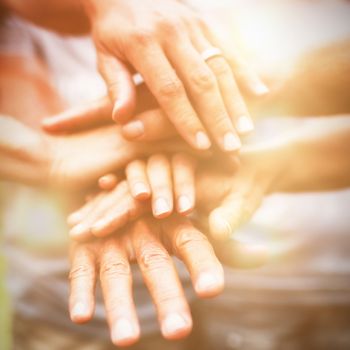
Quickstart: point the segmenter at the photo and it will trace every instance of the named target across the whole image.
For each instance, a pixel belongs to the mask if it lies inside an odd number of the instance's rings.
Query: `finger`
[[[170,120],[182,137],[194,148],[201,150],[210,148],[210,142],[204,128],[192,106],[189,100],[184,87],[178,76],[166,57],[161,47],[156,44],[148,44],[140,47],[134,47],[130,53],[130,59],[135,68],[142,74],[147,85]]]
[[[145,162],[141,160],[135,160],[127,165],[126,170],[125,170],[128,183],[130,191],[132,195],[135,199],[141,200],[145,200],[149,198],[151,194],[150,186],[148,181]]]
[[[128,123],[123,125],[121,129],[123,135],[126,139],[134,141],[134,140],[141,141],[153,141],[165,139],[169,138],[176,135],[176,131],[163,111],[159,109],[144,112],[135,117],[136,118]]]
[[[230,152],[236,151],[240,148],[241,144],[227,111],[217,82],[215,76],[198,52],[188,40],[184,38],[181,43],[181,47],[169,49],[168,54],[171,60],[183,81],[191,96],[197,112],[205,126],[215,140],[217,144],[223,151]]]
[[[173,174],[174,190],[177,206],[177,211],[182,214],[187,214],[191,212],[194,208],[195,202],[195,160],[187,154],[179,153],[172,157],[172,168]]]
[[[237,85],[234,77],[232,69],[226,60],[223,56],[216,56],[207,60],[207,64],[215,75],[218,82],[222,97],[230,117],[236,129],[239,134],[245,134],[250,132],[254,129],[254,125],[243,98]],[[203,52],[213,46],[203,35],[202,32],[198,32],[194,41],[199,52]]]
[[[71,265],[69,277],[70,281],[70,289],[69,306],[70,316],[73,322],[78,323],[84,323],[91,319],[94,311],[95,303],[95,297],[94,293],[96,281],[96,261],[93,252],[84,244],[76,244],[73,248],[71,256]]]
[[[117,58],[108,54],[100,52],[98,55],[98,62],[99,70],[107,85],[110,98],[112,102],[112,119],[121,123],[126,121],[130,118],[135,107],[136,99],[136,89],[130,73],[125,64]]]
[[[173,193],[172,186],[171,171],[170,164],[166,156],[159,154],[150,157],[148,161],[147,168],[147,174],[149,182],[151,187],[152,195],[152,207],[153,215],[157,218],[163,218],[171,214],[173,210]]]
[[[98,183],[99,188],[104,191],[109,191],[114,189],[118,183],[118,179],[117,175],[113,174],[108,174],[99,178]]]
[[[150,226],[143,220],[139,220],[134,226],[132,236],[132,240],[136,258],[146,285],[149,290],[156,308],[161,329],[163,336],[168,339],[176,339],[184,337],[191,331],[192,325],[192,321],[188,305],[178,276],[171,258],[157,237],[155,232],[151,233]],[[152,230],[158,230],[157,225],[152,225]]]
[[[234,192],[227,196],[227,197],[220,206],[212,211],[209,216],[209,224],[211,233],[214,239],[224,240],[230,237],[238,227],[249,220],[261,203],[261,202],[264,195],[261,190],[253,189],[246,190],[234,189]]]
[[[176,255],[183,260],[190,273],[194,288],[197,294],[202,297],[210,297],[218,295],[223,289],[224,283],[224,276],[222,267],[216,256],[212,247],[205,235],[195,228],[190,221],[184,218],[172,216],[162,226],[170,242],[172,242],[172,246]]]
[[[266,95],[269,91],[269,89],[252,68],[248,66],[240,56],[237,51],[233,46],[232,40],[229,39],[224,31],[220,30],[220,26],[216,25],[212,25],[206,21],[202,21],[201,23],[203,31],[205,32],[206,36],[211,43],[215,46],[219,47],[223,51],[225,59],[227,60],[233,70],[233,71],[241,86],[243,86],[247,91],[256,96],[262,96]]]
[[[84,215],[81,220],[77,225],[73,226],[69,233],[72,238],[76,240],[83,240],[91,237],[94,233],[92,229],[94,225],[98,223],[105,218],[107,212],[112,208],[113,208],[115,212],[115,216],[120,215],[125,212],[125,208],[122,208],[119,204],[124,197],[128,196],[128,187],[126,181],[120,182],[115,189],[109,192],[103,192],[95,199],[92,202],[89,206],[89,211],[84,211]]]
[[[108,97],[104,97],[85,105],[69,109],[57,115],[43,119],[42,125],[45,130],[49,132],[70,132],[92,127],[112,120],[112,106]]]
[[[96,195],[81,207],[70,214],[67,219],[67,222],[69,226],[73,227],[77,225],[86,218],[91,211],[97,206],[99,201],[103,199],[104,195],[105,195],[104,192],[100,192],[100,193]]]
[[[141,202],[135,199],[128,193],[122,198],[118,199],[118,203],[111,207],[102,215],[95,222],[91,227],[91,232],[94,236],[99,237],[104,237],[108,235],[113,234],[127,224],[132,221],[138,218],[144,214],[150,212],[150,206],[148,202]]]
[[[137,318],[135,307],[132,296],[132,282],[131,271],[125,249],[122,244],[122,238],[112,238],[104,242],[100,260],[100,280],[104,299],[107,318],[111,333],[112,342],[118,346],[126,346],[136,342],[140,334],[140,330]]]

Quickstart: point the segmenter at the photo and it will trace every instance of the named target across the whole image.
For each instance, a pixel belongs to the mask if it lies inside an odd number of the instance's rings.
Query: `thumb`
[[[159,109],[154,109],[141,113],[129,122],[123,125],[121,130],[124,137],[131,141],[154,141],[163,140],[174,136],[177,134],[175,129],[168,119],[165,115],[163,111]]]
[[[79,131],[79,130],[95,126],[101,123],[111,121],[112,106],[108,97],[104,97],[85,105],[72,108],[59,114],[43,119],[42,126],[47,132],[66,132]]]
[[[231,194],[224,200],[220,206],[212,211],[209,216],[209,223],[210,231],[213,237],[220,240],[229,238],[235,229],[250,219],[262,201],[263,195],[258,189],[251,189],[248,193],[242,192],[236,192]]]
[[[109,95],[113,105],[112,112],[112,119],[119,123],[124,123],[130,119],[135,108],[136,102],[136,91],[132,76],[126,65],[122,61],[115,57],[105,53],[98,53],[98,62],[99,70],[107,86]]]

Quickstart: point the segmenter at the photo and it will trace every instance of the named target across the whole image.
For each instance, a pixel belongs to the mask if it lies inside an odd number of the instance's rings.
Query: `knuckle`
[[[155,192],[155,196],[154,194],[155,200],[159,195],[163,194],[162,195],[167,197],[171,195],[171,184],[163,182],[164,183],[154,183],[153,186],[153,192]]]
[[[163,305],[173,304],[175,303],[180,305],[183,304],[183,297],[177,294],[177,291],[173,287],[172,285],[167,288],[162,290],[161,291],[157,298],[157,303]]]
[[[179,21],[175,19],[164,17],[160,17],[157,22],[157,26],[160,31],[164,34],[172,35],[180,33],[182,28],[181,29],[181,25]]]
[[[158,92],[158,94],[161,98],[168,99],[172,98],[177,97],[184,93],[184,88],[182,82],[176,77],[166,77],[168,78],[163,78],[163,79],[159,85]]]
[[[194,70],[190,77],[191,85],[195,90],[195,91],[200,92],[207,90],[213,89],[215,86],[215,79],[213,75],[209,69],[205,68],[199,68],[195,70]]]
[[[141,29],[133,31],[129,34],[130,42],[129,40],[129,45],[134,46],[141,46],[143,47],[148,46],[153,43],[154,39],[154,35],[152,31],[147,29]]]
[[[177,249],[180,250],[186,249],[191,247],[194,246],[198,249],[198,243],[205,244],[209,244],[208,240],[207,239],[203,234],[198,231],[191,229],[185,228],[185,227],[179,229],[176,236],[175,237],[175,244]]]
[[[194,160],[191,156],[186,153],[182,152],[179,152],[173,155],[171,160],[174,167],[175,167],[178,165],[183,165],[190,169],[192,169],[192,168],[194,164]]]
[[[100,269],[100,274],[108,278],[115,278],[121,276],[128,276],[130,273],[130,267],[126,260],[121,259],[117,261],[102,263]]]
[[[225,131],[230,130],[232,129],[232,125],[227,113],[223,112],[222,112],[215,114],[215,115],[213,119],[214,124],[217,131]]]
[[[194,184],[192,180],[187,178],[178,178],[175,180],[176,184],[176,189],[182,194],[190,195],[189,194],[194,191],[193,190]]]
[[[161,154],[155,154],[150,157],[149,160],[150,165],[162,163],[168,163],[168,159],[165,154],[159,153]]]
[[[92,277],[94,274],[94,269],[90,266],[85,264],[81,264],[74,267],[70,270],[69,277],[70,280],[75,280],[81,278],[88,277]]]
[[[227,63],[223,58],[217,57],[210,61],[210,66],[215,75],[219,77],[225,76],[229,76],[229,75],[233,76],[231,69]]]
[[[163,250],[158,247],[152,246],[145,246],[141,252],[140,256],[141,268],[148,270],[157,270],[162,269],[170,263],[170,258],[168,254]]]

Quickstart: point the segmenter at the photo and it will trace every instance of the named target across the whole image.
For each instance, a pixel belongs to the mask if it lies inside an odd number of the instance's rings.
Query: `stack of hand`
[[[72,319],[76,322],[88,321],[93,315],[93,293],[98,270],[100,275],[113,342],[118,345],[130,344],[139,337],[139,327],[131,294],[130,262],[137,261],[156,306],[163,336],[170,339],[182,337],[190,332],[192,326],[190,312],[170,255],[175,255],[183,261],[190,272],[195,290],[200,297],[216,296],[223,288],[223,270],[206,236],[196,227],[189,216],[197,206],[198,210],[194,217],[209,215],[211,232],[215,235],[229,237],[233,227],[230,193],[233,189],[230,180],[230,172],[237,167],[237,152],[241,146],[240,136],[253,130],[253,124],[238,85],[251,95],[261,96],[269,90],[229,46],[222,42],[202,19],[185,5],[175,1],[156,1],[138,2],[111,1],[105,4],[95,1],[86,1],[98,54],[100,70],[107,84],[110,96],[87,107],[70,111],[44,121],[44,128],[50,132],[80,132],[76,134],[53,137],[53,165],[49,178],[53,181],[76,188],[92,184],[99,175],[100,192],[95,193],[84,206],[69,217],[71,238],[80,242],[73,245],[71,281],[72,289],[70,307]],[[139,72],[152,95],[144,98],[147,104],[155,98],[153,109],[145,110],[132,119],[133,106],[142,104],[135,91],[128,65]],[[90,129],[113,119],[122,126],[107,126]],[[227,154],[218,158],[218,150]],[[235,213],[240,220],[241,214]]]
[[[170,255],[175,255],[185,263],[191,275],[195,292],[201,297],[215,296],[222,290],[224,282],[222,267],[207,236],[192,221],[201,217],[202,229],[209,216],[210,238],[227,238],[248,212],[240,213],[236,210],[248,211],[247,204],[251,205],[251,214],[260,202],[254,203],[247,196],[248,185],[235,187],[241,180],[231,177],[238,165],[235,155],[226,156],[213,151],[199,152],[190,148],[178,138],[162,111],[157,109],[141,113],[134,119],[141,120],[145,127],[141,140],[132,142],[122,126],[109,125],[63,135],[50,136],[47,141],[51,152],[48,182],[74,190],[93,185],[99,176],[98,187],[83,206],[69,216],[70,236],[77,242],[72,245],[71,293],[70,306],[72,321],[84,322],[92,318],[94,305],[94,287],[99,272],[113,343],[120,345],[130,344],[138,338],[140,332],[132,297],[130,263],[137,261],[156,306],[163,336],[170,339],[182,337],[189,333],[192,326],[190,312]],[[103,120],[109,114],[101,101],[92,108],[76,109],[51,118],[43,122],[58,131],[72,131],[71,124],[76,130],[76,120],[80,120],[79,126],[86,129],[85,120],[89,123]],[[236,264],[246,247],[230,242],[231,264]],[[248,263],[252,265],[261,263],[261,251]],[[240,195],[243,203],[236,202]],[[244,258],[244,264],[250,259]]]
[[[39,135],[8,118],[1,118],[3,135],[22,135],[19,140],[3,137],[0,145],[7,153],[1,154],[0,173],[3,177],[34,183],[43,182],[75,191],[91,190],[85,204],[69,216],[72,252],[70,312],[72,320],[79,323],[88,321],[93,315],[95,286],[98,274],[101,282],[112,339],[116,345],[129,345],[138,339],[140,330],[132,297],[131,262],[137,262],[156,306],[162,335],[171,340],[189,334],[192,326],[191,315],[171,255],[175,255],[184,262],[191,276],[195,292],[201,297],[212,297],[222,290],[224,283],[222,267],[214,252],[213,247],[221,260],[231,264],[257,265],[264,261],[265,252],[257,247],[247,247],[228,239],[236,228],[251,217],[265,195],[271,192],[334,188],[348,185],[350,167],[348,153],[349,117],[341,117],[308,125],[297,133],[260,147],[243,147],[240,156],[241,136],[253,130],[253,124],[240,91],[257,97],[266,94],[269,90],[238,56],[231,44],[226,42],[193,11],[178,1],[171,0],[123,1],[82,0],[89,17],[96,47],[100,70],[106,82],[110,96],[83,107],[68,111],[44,120],[43,125],[48,134]],[[132,77],[133,72],[139,72],[137,79],[145,82],[149,91],[135,89]],[[326,166],[323,158],[328,153]],[[328,130],[328,135],[319,131]]]

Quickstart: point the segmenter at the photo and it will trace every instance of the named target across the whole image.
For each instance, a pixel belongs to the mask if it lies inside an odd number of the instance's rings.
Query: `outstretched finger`
[[[177,216],[173,216],[161,225],[172,245],[175,254],[184,261],[191,275],[193,285],[197,294],[202,297],[210,297],[215,296],[222,291],[224,284],[224,276],[222,267],[214,252],[213,248],[204,234],[194,227],[192,223],[188,219]]]
[[[110,98],[112,102],[112,119],[121,124],[130,118],[135,107],[136,99],[136,91],[132,76],[124,63],[117,58],[107,53],[98,52],[98,64],[99,70],[107,85]]]
[[[151,226],[146,220],[139,220],[134,226],[132,236],[133,247],[135,252],[136,258],[146,285],[149,290],[154,303],[156,307],[161,330],[164,337],[168,339],[178,339],[188,335],[192,327],[192,320],[187,302],[176,270],[173,262],[169,254],[161,243],[158,237],[159,226],[153,221]]]
[[[152,209],[153,213],[156,218],[163,218],[171,214],[173,210],[173,193],[171,171],[170,163],[168,159],[165,155],[157,154],[150,157],[147,164],[147,173],[149,182],[151,187],[152,195]]]
[[[111,333],[112,342],[118,346],[126,346],[136,342],[140,334],[140,330],[132,295],[132,283],[131,270],[125,248],[123,244],[125,237],[113,238],[105,240],[101,253],[100,264],[100,277],[106,311],[107,318]]]
[[[96,270],[96,263],[94,254],[89,248],[88,244],[80,244],[78,243],[73,245],[71,256],[71,265],[69,277],[70,281],[70,289],[69,306],[70,316],[73,322],[78,323],[84,323],[91,319],[94,311],[95,303],[95,298]]]
[[[177,153],[172,158],[172,167],[173,175],[174,191],[176,200],[177,210],[180,213],[184,215],[188,214],[194,209],[195,201],[195,160],[190,156],[186,154],[182,153]]]
[[[147,176],[146,163],[142,160],[135,160],[128,164],[125,171],[130,191],[132,195],[135,199],[142,200],[148,199],[151,195],[151,191]]]

